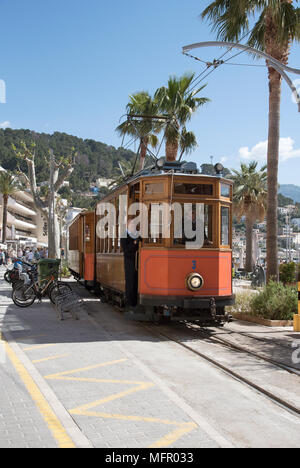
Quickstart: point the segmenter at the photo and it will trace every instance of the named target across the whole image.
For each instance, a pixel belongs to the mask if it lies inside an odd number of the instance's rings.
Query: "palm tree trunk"
[[[269,98],[269,124],[268,147],[268,185],[267,208],[267,282],[271,279],[278,281],[279,276],[278,257],[278,173],[279,153],[280,131],[280,114],[281,92],[281,75],[273,69],[270,69]]]
[[[148,141],[148,137],[143,137],[145,138],[141,138],[140,151],[140,170],[143,170],[145,162],[146,155],[147,153]]]
[[[172,162],[176,161],[177,158],[179,145],[178,142],[168,142],[167,140],[166,145],[166,159],[168,162]]]
[[[2,243],[4,244],[6,243],[7,231],[7,211],[8,199],[8,195],[3,194],[3,213],[2,232]]]
[[[253,270],[253,222],[249,216],[246,216],[246,271],[248,272],[252,272]]]

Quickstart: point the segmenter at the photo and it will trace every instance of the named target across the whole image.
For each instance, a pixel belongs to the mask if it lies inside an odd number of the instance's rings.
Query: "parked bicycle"
[[[61,282],[56,279],[55,276],[56,271],[54,270],[46,280],[40,285],[38,280],[37,273],[32,271],[28,272],[30,284],[19,283],[13,290],[12,295],[12,299],[15,304],[19,307],[25,308],[30,306],[38,299],[40,302],[45,296],[49,296],[50,300],[54,305],[57,295],[63,294],[67,291],[72,291],[72,288],[66,283]]]
[[[4,275],[4,280],[10,284],[11,284],[13,288],[17,284],[21,281],[22,281],[22,276],[20,276],[24,273],[25,274],[29,272],[27,271],[36,271],[37,269],[37,265],[35,264],[30,264],[23,261],[19,259],[15,259],[14,263],[13,264],[8,266],[6,271]]]

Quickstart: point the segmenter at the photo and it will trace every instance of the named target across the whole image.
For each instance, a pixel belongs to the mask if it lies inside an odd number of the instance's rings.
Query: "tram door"
[[[84,244],[83,231],[84,217],[81,215],[80,215],[78,223],[78,230],[79,234],[78,239],[79,262],[79,274],[80,278],[83,278],[84,266],[84,252],[83,254]]]
[[[141,186],[140,181],[130,187],[129,191],[128,202],[128,219],[136,218],[140,215],[140,211],[136,208],[138,208],[137,204],[139,204],[141,199]],[[136,285],[136,293],[138,296],[139,284],[138,286],[139,277],[140,255],[140,247],[135,254],[135,268],[136,274],[132,276],[132,280]],[[141,232],[141,226],[139,224],[136,229]]]
[[[83,237],[82,260],[82,276],[85,281],[89,281],[93,282],[94,278],[95,266],[95,232],[94,234],[95,226],[95,216],[94,212],[88,212],[83,217]]]

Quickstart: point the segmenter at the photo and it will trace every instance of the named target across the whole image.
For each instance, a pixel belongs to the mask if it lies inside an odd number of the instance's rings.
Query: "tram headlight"
[[[186,279],[186,286],[189,290],[193,291],[197,291],[201,289],[203,287],[204,283],[204,281],[201,275],[197,273],[192,273],[188,275]]]

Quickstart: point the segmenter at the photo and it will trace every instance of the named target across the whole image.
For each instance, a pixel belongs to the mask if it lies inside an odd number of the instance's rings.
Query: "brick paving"
[[[12,351],[21,362],[21,369],[29,373],[50,405],[59,421],[77,447],[76,430],[82,434],[81,445],[85,439],[91,447],[105,448],[190,447],[219,447],[218,443],[196,424],[180,405],[176,405],[168,393],[164,391],[143,372],[134,359],[125,354],[116,337],[112,337],[98,325],[83,311],[79,321],[72,320],[68,315],[63,322],[57,319],[54,307],[46,299],[42,304],[37,303],[27,309],[17,308],[10,299],[11,289],[1,278],[0,287],[0,321],[3,338]],[[24,384],[21,371],[17,371],[10,358],[3,349],[5,344],[1,341],[0,366],[0,447],[21,448],[43,448],[58,447],[61,435],[52,431],[43,413],[39,408],[39,398],[33,398]],[[64,422],[68,416],[68,428]],[[126,332],[120,340],[126,339]],[[72,429],[76,432],[73,438]]]

